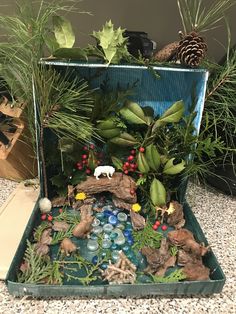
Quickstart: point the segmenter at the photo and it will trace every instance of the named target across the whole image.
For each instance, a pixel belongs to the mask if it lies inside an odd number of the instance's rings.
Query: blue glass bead
[[[127,242],[131,247],[134,243],[133,239],[128,238],[127,241]]]
[[[122,247],[123,252],[125,252],[125,253],[129,251],[130,249],[130,247],[126,245]]]
[[[103,211],[104,217],[108,218],[110,218],[108,217],[112,215],[112,211],[108,210],[105,210]]]
[[[100,267],[104,270],[108,267],[108,263],[103,263]]]
[[[91,251],[96,251],[97,250],[99,246],[97,241],[95,240],[88,240],[87,245],[88,250]]]
[[[118,246],[114,243],[113,243],[110,248],[113,250],[117,250]]]
[[[131,231],[126,229],[123,231],[124,236],[126,237],[130,237],[131,235]]]
[[[94,256],[92,259],[92,262],[95,266],[97,264],[98,260],[98,256]]]
[[[110,215],[108,219],[108,222],[112,225],[116,225],[118,222],[118,220],[116,216],[114,215]]]
[[[115,216],[120,212],[116,209],[114,210],[113,211],[113,215],[115,215]]]
[[[112,252],[111,257],[113,262],[116,262],[119,258],[119,252],[120,251],[116,250]]]

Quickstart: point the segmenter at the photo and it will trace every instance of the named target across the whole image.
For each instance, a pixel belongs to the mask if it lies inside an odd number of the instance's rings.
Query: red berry
[[[130,161],[131,161],[135,158],[133,157],[135,156],[132,155],[128,156],[127,160]]]
[[[129,167],[130,165],[130,163],[129,162],[125,162],[124,165],[124,166]]]
[[[162,225],[161,228],[164,232],[165,231],[169,228],[165,225]]]
[[[87,155],[85,154],[83,154],[82,157],[82,159],[87,159]]]
[[[47,220],[50,221],[54,220],[53,219],[53,216],[49,215],[48,216]]]
[[[143,153],[145,150],[145,148],[144,147],[140,147],[139,150],[139,152]]]
[[[143,173],[142,175],[140,172],[139,177],[143,177]]]
[[[137,154],[136,153],[136,150],[133,149],[133,151],[132,149],[130,153],[133,155]]]
[[[95,147],[94,144],[90,144],[90,148],[92,151]]]
[[[161,223],[159,223],[161,222],[157,220],[155,223],[155,225],[159,227]]]
[[[59,210],[60,215],[63,211],[63,209],[61,207]]]
[[[89,162],[87,160],[83,160],[82,162],[83,164],[87,164]]]
[[[130,165],[132,169],[135,169],[136,167],[136,165],[134,164],[132,164]]]
[[[83,164],[81,162],[77,162],[76,166],[79,167]]]
[[[90,169],[86,169],[86,174],[91,174],[91,170]]]
[[[124,173],[127,174],[130,172],[127,170],[125,170]]]
[[[84,151],[87,151],[88,149],[87,145],[86,147],[85,145],[83,148]]]
[[[44,215],[41,215],[41,220],[46,220],[47,215],[46,214],[42,214]]]
[[[83,166],[79,166],[78,169],[78,170],[82,170],[83,168]]]
[[[154,224],[152,228],[154,229],[152,230],[157,230],[158,226]]]

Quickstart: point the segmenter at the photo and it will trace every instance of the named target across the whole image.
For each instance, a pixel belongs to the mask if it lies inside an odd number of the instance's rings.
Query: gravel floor
[[[124,313],[132,313],[136,314],[140,313],[190,314],[212,313],[217,314],[232,314],[236,313],[236,267],[235,269],[236,258],[236,199],[219,193],[211,189],[197,186],[191,184],[188,193],[188,199],[191,206],[207,237],[209,242],[217,257],[225,273],[227,280],[222,293],[207,297],[175,298],[154,297],[142,298],[95,299],[81,298],[72,299],[68,298],[49,300],[39,300],[23,298],[21,299],[15,299],[9,295],[5,286],[4,282],[0,282],[0,313],[5,313],[9,314],[22,313],[24,314],[31,313],[39,314],[44,313],[60,313],[64,314],[69,313],[115,313],[119,314]],[[0,179],[0,205],[7,197],[16,184],[5,180]]]

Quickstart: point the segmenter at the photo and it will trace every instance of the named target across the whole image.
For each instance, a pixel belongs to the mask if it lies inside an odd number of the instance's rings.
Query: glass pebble
[[[121,229],[119,230],[124,230],[125,228],[126,227],[122,224],[120,223],[118,224],[117,224],[116,228]]]
[[[104,216],[103,212],[99,212],[95,214],[96,218],[100,220],[100,218],[101,220]]]
[[[123,236],[119,235],[118,236],[114,241],[115,244],[119,245],[123,245],[125,242],[125,237],[122,235]]]
[[[114,243],[113,242],[110,248],[113,250],[117,250],[118,246]]]
[[[95,233],[91,233],[90,236],[91,241],[92,240],[96,240],[97,239],[97,235]]]
[[[88,240],[87,246],[88,250],[92,251],[96,251],[97,250],[99,246],[97,241],[95,240]]]
[[[98,226],[94,227],[92,231],[94,232],[92,233],[95,233],[97,235],[103,232],[103,228],[101,226]]]
[[[114,229],[112,225],[110,224],[106,224],[103,226],[103,230],[105,233],[109,233],[112,232],[113,228]]]
[[[92,262],[95,266],[97,264],[98,260],[98,256],[94,256],[92,259]]]
[[[107,239],[104,239],[102,243],[102,247],[106,249],[110,248],[112,244],[111,240]]]
[[[108,218],[108,222],[112,225],[116,225],[118,222],[118,220],[116,216],[114,215],[110,215]]]
[[[127,221],[127,215],[125,213],[121,212],[119,213],[118,213],[117,217],[120,222],[124,222]]]
[[[122,247],[123,252],[126,252],[124,253],[129,252],[130,248],[130,247],[126,245]]]
[[[101,226],[104,226],[107,222],[105,220],[101,220],[100,223]]]
[[[126,237],[130,237],[131,235],[131,231],[126,229],[123,231],[124,236]]]
[[[128,238],[127,242],[131,247],[134,243],[133,239]]]
[[[92,224],[93,227],[99,226],[100,224],[100,220],[96,218],[95,218]]]
[[[120,251],[116,250],[112,252],[111,257],[113,262],[116,262],[119,258],[119,252]]]
[[[108,263],[103,263],[101,266],[102,269],[104,270],[108,267]]]

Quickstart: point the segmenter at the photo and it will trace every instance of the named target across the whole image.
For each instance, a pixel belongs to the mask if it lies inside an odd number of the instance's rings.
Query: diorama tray
[[[183,100],[185,105],[185,115],[189,112],[192,107],[194,97],[196,116],[194,123],[196,132],[199,132],[204,102],[208,72],[203,69],[187,69],[176,67],[153,67],[150,71],[150,68],[144,66],[128,65],[116,65],[92,64],[78,62],[50,60],[41,62],[45,64],[54,67],[63,75],[68,71],[72,71],[73,75],[77,75],[88,80],[90,87],[94,89],[99,88],[103,82],[108,80],[112,89],[118,88],[125,88],[129,85],[134,87],[134,95],[130,98],[137,102],[142,106],[151,106],[154,110],[156,114],[162,114],[170,105],[179,100]],[[33,212],[11,265],[7,276],[6,283],[10,294],[18,297],[28,295],[34,297],[85,296],[104,296],[117,297],[122,296],[179,295],[186,296],[196,294],[202,294],[207,295],[221,292],[225,282],[225,277],[221,268],[213,252],[210,250],[203,258],[205,266],[210,267],[210,280],[196,281],[183,281],[172,283],[114,284],[101,284],[84,286],[77,284],[54,285],[38,284],[27,284],[17,282],[17,273],[22,261],[26,247],[26,240],[31,236],[34,229],[37,224],[37,220],[39,216],[39,207],[37,203]],[[180,195],[179,199],[183,205],[186,224],[183,226],[192,231],[196,240],[207,245],[207,241],[201,228],[185,199],[186,187],[184,183],[180,190]],[[41,189],[43,184],[43,179],[40,171],[40,175]],[[153,70],[159,75],[159,79],[153,74]],[[37,95],[35,95],[35,106],[37,106]]]
[[[221,292],[226,279],[222,270],[213,252],[211,250],[204,258],[204,264],[211,269],[211,280],[203,281],[186,281],[174,283],[138,284],[133,284],[91,285],[87,286],[79,285],[48,285],[42,284],[38,285],[34,284],[24,284],[16,281],[17,275],[17,271],[20,267],[26,246],[26,241],[32,233],[36,223],[35,219],[38,215],[39,208],[37,204],[33,211],[21,241],[11,265],[7,277],[6,282],[9,293],[17,297],[28,295],[34,297],[89,296],[87,297],[96,296],[98,297],[103,296],[117,297],[122,296],[137,296],[160,295],[182,295],[189,296],[194,294],[197,295],[208,295]],[[197,241],[208,244],[203,232],[189,205],[185,202],[184,207],[184,212],[186,220],[186,228],[193,232]]]

